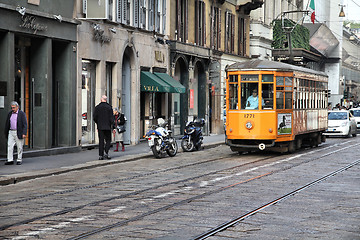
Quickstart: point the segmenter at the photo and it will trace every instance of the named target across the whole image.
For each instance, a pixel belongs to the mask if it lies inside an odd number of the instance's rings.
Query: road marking
[[[42,234],[46,234],[47,232],[54,231],[59,229],[64,228],[72,223],[77,222],[85,221],[88,220],[92,220],[91,218],[92,216],[88,215],[90,216],[87,216],[71,219],[65,222],[62,222],[52,226],[38,230],[29,232],[22,235],[23,236],[18,236],[11,239],[14,240],[20,240],[27,239],[27,238]]]
[[[121,206],[113,209],[111,209],[106,212],[110,213],[113,213],[124,210],[125,209],[127,208],[125,206]]]

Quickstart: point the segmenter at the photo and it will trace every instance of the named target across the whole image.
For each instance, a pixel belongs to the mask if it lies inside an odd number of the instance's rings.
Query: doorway
[[[82,88],[81,92],[82,104],[81,110],[82,114],[82,133],[81,144],[84,145],[91,144],[95,143],[95,125],[93,119],[93,114],[95,103],[95,90],[96,68],[96,63],[92,61],[86,60],[82,60]]]

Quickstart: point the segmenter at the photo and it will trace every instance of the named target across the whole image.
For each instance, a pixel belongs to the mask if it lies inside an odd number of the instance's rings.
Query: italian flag
[[[309,7],[313,10],[312,14],[311,15],[311,20],[314,25],[315,21],[315,0],[311,0]]]

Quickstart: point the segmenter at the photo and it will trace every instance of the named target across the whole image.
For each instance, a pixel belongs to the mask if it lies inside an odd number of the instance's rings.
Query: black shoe
[[[5,165],[13,165],[15,163],[13,161],[9,161],[11,162],[7,161],[6,160]]]
[[[23,162],[19,161],[15,164],[18,165],[22,165],[22,163]]]
[[[104,157],[103,156],[99,156],[99,160],[104,160]]]
[[[112,158],[108,155],[104,155],[104,158],[106,159],[110,159]]]

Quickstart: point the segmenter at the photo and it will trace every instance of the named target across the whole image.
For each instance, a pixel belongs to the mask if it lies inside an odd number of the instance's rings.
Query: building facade
[[[223,133],[223,115],[225,96],[225,67],[230,64],[240,61],[244,61],[249,59],[249,17],[250,11],[259,7],[263,1],[250,0],[238,1],[235,0],[231,1],[181,0],[171,1],[170,12],[169,30],[170,50],[170,64],[173,77],[181,82],[186,87],[187,92],[172,100],[174,112],[174,117],[175,133],[181,133],[185,123],[188,119],[199,118],[205,118],[207,123],[206,128],[206,133]],[[175,109],[180,109],[179,114]]]
[[[0,128],[4,129],[7,114],[10,110],[10,102],[15,100],[19,103],[20,107],[26,114],[28,121],[28,132],[25,142],[25,149],[48,149],[58,147],[69,147],[76,146],[76,107],[76,79],[77,25],[80,23],[73,19],[74,1],[59,2],[54,1],[24,0],[15,1],[1,0],[0,5],[0,103]],[[1,138],[0,145],[0,154],[5,156],[7,148],[6,138]]]
[[[153,120],[159,117],[169,118],[167,98],[172,94],[168,85],[153,73],[161,73],[168,77],[168,45],[161,39],[165,35],[166,11],[167,0],[152,1],[154,0],[135,1],[120,0],[116,1],[108,0],[77,0],[77,18],[81,23],[78,28],[78,62],[80,66],[77,74],[78,78],[77,91],[79,97],[78,102],[78,138],[81,145],[93,144],[97,142],[96,126],[93,120],[94,107],[98,104],[102,95],[107,95],[112,108],[117,108],[124,113],[127,119],[126,126],[127,130],[124,134],[124,142],[128,144],[137,144]],[[160,87],[156,85],[157,81],[161,83]]]

